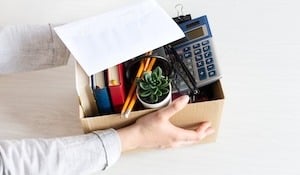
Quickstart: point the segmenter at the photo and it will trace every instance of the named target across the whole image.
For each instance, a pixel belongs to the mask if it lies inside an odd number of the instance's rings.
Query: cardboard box
[[[109,128],[113,128],[118,129],[129,125],[135,122],[138,118],[143,116],[154,111],[154,109],[148,109],[136,111],[132,111],[129,118],[121,118],[121,114],[116,114],[97,116],[89,117],[96,112],[96,108],[93,101],[94,99],[90,86],[89,82],[89,78],[83,70],[79,64],[76,64],[76,84],[80,102],[79,110],[80,118],[84,132],[87,133],[92,131],[105,129]],[[193,103],[188,104],[183,110],[177,113],[170,119],[173,124],[179,127],[190,129],[194,128],[198,124],[204,121],[209,121],[212,123],[212,127],[215,129],[215,133],[209,136],[204,140],[200,143],[207,143],[216,141],[217,136],[221,119],[224,100],[224,96],[220,80],[210,85],[211,91],[211,96],[210,100],[201,102]]]
[[[55,31],[77,60],[76,69],[77,88],[80,104],[80,117],[84,131],[87,132],[109,128],[120,128],[131,124],[138,118],[148,113],[153,112],[153,110],[141,110],[132,112],[129,118],[121,118],[120,114],[116,114],[100,116],[94,116],[97,112],[97,108],[91,87],[89,81],[89,76],[96,73],[150,51],[158,48],[175,41],[184,37],[185,35],[181,29],[167,13],[154,1],[145,1],[92,17],[84,19],[60,26],[56,27]],[[204,142],[210,142],[215,140],[217,135],[223,106],[224,97],[220,81],[218,81],[210,86],[212,96],[207,101],[190,104],[184,109],[171,118],[171,122],[177,126],[185,128],[192,128],[204,121],[211,121],[216,132],[215,134],[207,138]]]

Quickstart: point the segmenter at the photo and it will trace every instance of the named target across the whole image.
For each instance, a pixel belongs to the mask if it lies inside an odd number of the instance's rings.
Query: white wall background
[[[300,111],[298,107],[300,96],[299,68],[300,42],[300,33],[299,6],[297,0],[262,0],[242,1],[232,0],[222,1],[212,0],[208,1],[200,0],[158,0],[163,8],[172,16],[177,15],[174,7],[176,3],[183,3],[185,13],[190,13],[195,17],[206,14],[209,20],[214,37],[216,51],[219,60],[223,75],[222,81],[226,98],[220,132],[217,143],[205,145],[197,145],[189,147],[168,150],[127,153],[123,155],[119,162],[103,174],[126,174],[131,175],[138,174],[151,175],[155,174],[190,175],[206,174],[213,175],[232,175],[239,174],[250,175],[254,174],[291,175],[299,175],[300,149]],[[103,12],[138,0],[112,0],[108,1],[86,0],[0,0],[0,25],[27,23],[25,24],[63,23]],[[66,125],[77,127],[79,126],[73,122],[62,124],[60,129],[46,132],[42,127],[33,129],[26,129],[27,132],[19,132],[18,128],[14,128],[15,133],[7,125],[15,126],[13,118],[23,115],[21,111],[12,114],[5,112],[0,106],[1,127],[6,129],[5,135],[1,134],[2,138],[15,138],[35,136],[49,136],[75,134],[81,132],[77,129],[62,129]],[[6,94],[6,98],[12,98],[13,94],[8,93],[7,88],[2,88],[4,83],[9,84],[24,76],[32,76],[34,73],[25,75],[0,76],[0,95]],[[64,116],[70,120],[76,113],[76,105],[71,99],[65,104],[71,111]],[[60,112],[64,113],[63,109],[58,109],[56,113],[49,113],[47,119]],[[5,106],[7,101],[0,97],[0,104]],[[66,88],[72,88],[73,81],[69,80]],[[46,73],[55,76],[55,69],[49,71]],[[71,74],[70,70],[66,68],[58,68]],[[32,93],[32,99],[38,94]],[[18,107],[25,107],[21,102]],[[56,97],[48,97],[50,101]],[[65,79],[71,78],[66,75]],[[70,97],[75,94],[69,93]],[[33,90],[34,86],[29,88]],[[28,115],[32,114],[28,111]]]

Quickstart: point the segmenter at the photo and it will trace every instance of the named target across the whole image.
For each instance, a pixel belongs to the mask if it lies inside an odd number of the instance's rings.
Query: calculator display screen
[[[186,33],[186,37],[190,40],[204,36],[204,32],[203,27],[198,27],[200,28],[197,28]]]

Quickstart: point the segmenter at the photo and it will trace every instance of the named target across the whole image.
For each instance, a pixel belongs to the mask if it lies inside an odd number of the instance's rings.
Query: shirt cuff
[[[117,162],[117,161],[120,157],[121,153],[121,141],[119,136],[116,130],[112,129],[107,129],[109,130],[96,131],[92,132],[97,135],[102,144],[103,147],[105,151],[106,163],[106,165],[103,170],[104,170]]]

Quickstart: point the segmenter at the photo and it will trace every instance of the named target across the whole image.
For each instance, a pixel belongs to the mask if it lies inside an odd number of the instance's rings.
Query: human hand
[[[122,145],[122,150],[125,151],[134,149],[139,148],[163,148],[176,147],[184,145],[197,143],[207,136],[213,133],[214,131],[211,127],[211,123],[207,122],[202,123],[194,130],[188,130],[177,127],[172,124],[169,120],[173,115],[185,107],[189,100],[188,96],[182,96],[177,99],[173,101],[170,105],[155,112],[149,114],[137,120],[135,124],[118,130],[121,139]]]

